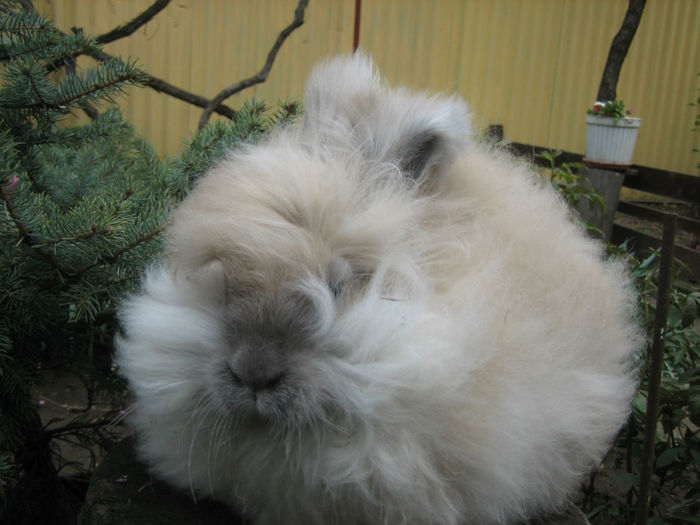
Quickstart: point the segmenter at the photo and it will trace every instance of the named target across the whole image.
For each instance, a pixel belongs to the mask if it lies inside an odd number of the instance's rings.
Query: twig
[[[26,72],[26,76],[28,79],[33,92],[35,93],[38,99],[40,104],[47,106],[53,106],[46,101],[45,101],[43,96],[37,85],[35,84],[35,80],[30,72]]]
[[[23,6],[25,10],[35,11],[35,9],[31,0],[19,0],[19,3]]]
[[[204,108],[208,106],[209,100],[204,97],[183,90],[163,80],[139,70],[139,74],[145,85],[157,91],[162,92],[196,106]],[[158,1],[129,23],[122,27],[122,32],[133,27],[133,31],[139,28],[133,23],[138,20],[141,26],[166,6],[164,5],[155,10],[156,5],[161,5]],[[215,107],[214,111],[230,119],[234,118],[236,113],[233,109],[220,103]],[[85,54],[100,61],[104,62],[114,57],[102,51],[87,51]],[[20,0],[25,9],[29,10],[36,11],[31,0]],[[119,27],[97,38],[103,42],[113,40],[106,40],[110,34],[114,34],[119,29]],[[79,28],[72,28],[74,33],[83,31]],[[144,17],[148,12],[149,18]]]
[[[32,245],[34,241],[29,230],[22,220],[11,199],[11,194],[5,191],[0,184],[0,196],[5,202],[7,211],[15,224],[21,237],[31,245]]]
[[[253,76],[238,82],[224,89],[211,100],[206,106],[200,119],[198,128],[201,130],[207,123],[213,111],[217,107],[227,98],[251,86],[264,82],[267,78],[276,57],[283,43],[290,34],[304,23],[304,13],[308,4],[308,0],[300,0],[295,10],[294,19],[287,27],[282,30],[268,54],[266,61],[261,70]]]
[[[210,101],[204,97],[189,92],[179,88],[169,83],[164,80],[153,76],[143,71],[139,71],[139,75],[145,85],[157,91],[164,93],[191,104],[206,109],[209,105]],[[126,25],[121,27],[122,32],[132,28],[132,32],[152,18],[161,10],[166,6],[164,5],[155,10],[157,4],[159,7],[163,0],[155,2],[152,6]],[[214,107],[213,111],[230,119],[234,119],[236,112],[231,108],[222,104],[218,104]],[[104,62],[114,57],[102,51],[95,50],[84,53],[95,59]],[[119,27],[107,33],[98,37],[98,41],[103,42],[113,41],[107,39],[119,29]],[[36,11],[31,0],[20,0],[25,9],[29,10]],[[76,33],[82,31],[82,29],[76,28],[71,29]],[[136,20],[140,22],[139,26],[134,25]],[[302,0],[305,5],[309,0]],[[149,18],[144,17],[148,12]]]
[[[115,419],[115,415],[120,411],[116,410],[111,410],[97,419],[89,422],[84,422],[85,418],[81,416],[75,418],[64,426],[50,429],[45,427],[45,433],[50,437],[59,436],[66,433],[74,432],[78,430],[93,429],[112,425]]]
[[[99,115],[98,111],[90,104],[86,101],[80,101],[79,105],[92,121],[96,120]],[[72,76],[76,74],[76,59],[71,57],[67,59],[65,64],[66,72],[68,76]]]
[[[7,192],[0,185],[0,197],[5,203],[6,208],[17,229],[21,239],[25,241],[29,246],[36,247],[36,241],[31,232],[24,223],[11,198],[11,194]],[[57,270],[65,275],[71,272],[70,268],[58,260],[50,254],[45,252],[37,248],[38,255],[46,261]]]
[[[169,83],[164,80],[153,76],[143,71],[139,70],[140,77],[145,85],[157,91],[162,92],[181,100],[202,108],[206,108],[210,101],[204,97],[194,94],[179,88]],[[214,110],[214,111],[230,119],[234,118],[236,113],[233,109],[220,103]],[[104,62],[114,58],[113,56],[101,51],[93,51],[86,54],[97,60]]]
[[[118,26],[112,30],[96,38],[97,44],[106,44],[132,34],[147,23],[169,4],[171,0],[156,0],[150,7],[123,26]]]
[[[164,226],[160,226],[145,234],[141,234],[138,238],[111,255],[101,258],[78,269],[72,269],[48,253],[42,250],[40,246],[52,243],[53,241],[35,239],[16,209],[9,193],[0,185],[0,197],[5,203],[6,209],[16,226],[21,239],[25,241],[28,245],[36,249],[36,253],[64,275],[63,285],[87,271],[104,263],[113,264],[125,253],[142,243],[148,241],[162,232]],[[101,231],[96,228],[89,231],[76,234],[71,239],[87,238],[99,234],[110,233],[109,230]],[[58,241],[67,239],[59,239]]]
[[[163,229],[163,226],[159,226],[150,232],[138,236],[140,237],[111,255],[103,257],[74,271],[73,274],[80,275],[93,268],[101,265],[105,263],[109,264],[113,264],[118,260],[120,256],[134,248],[140,244],[149,240],[161,233]]]
[[[105,228],[98,228],[95,224],[91,229],[76,233],[70,236],[54,238],[55,239],[41,239],[33,241],[33,246],[37,247],[39,246],[54,245],[59,244],[64,242],[85,240],[100,235],[104,235],[113,233],[114,229],[109,227]]]

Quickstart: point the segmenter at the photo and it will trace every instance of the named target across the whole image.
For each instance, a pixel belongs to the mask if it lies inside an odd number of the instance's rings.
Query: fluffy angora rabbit
[[[164,261],[146,276],[142,292],[120,308],[124,332],[117,342],[117,361],[136,398],[130,417],[139,437],[139,452],[157,476],[196,495],[224,501],[258,525],[299,524],[470,524],[509,523],[558,508],[575,491],[582,475],[600,460],[626,418],[635,383],[629,360],[640,343],[633,319],[634,296],[620,264],[604,262],[601,248],[570,221],[565,204],[526,167],[474,143],[467,106],[456,98],[425,95],[384,86],[367,57],[357,56],[337,58],[316,69],[308,83],[303,124],[278,130],[263,142],[238,149],[207,173],[173,215]]]

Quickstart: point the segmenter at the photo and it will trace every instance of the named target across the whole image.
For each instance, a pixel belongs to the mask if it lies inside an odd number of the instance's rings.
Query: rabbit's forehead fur
[[[176,213],[169,234],[170,246],[178,261],[195,267],[203,262],[201,258],[222,260],[233,279],[264,273],[264,282],[274,283],[300,277],[300,273],[310,272],[322,278],[338,258],[348,259],[358,271],[368,271],[410,237],[411,224],[419,220],[419,203],[409,196],[412,190],[392,165],[384,166],[385,176],[372,181],[362,177],[359,167],[351,166],[351,158],[345,166],[323,160],[287,143],[290,138],[284,137],[265,145],[252,147],[243,154],[222,162],[197,187]],[[221,244],[210,243],[211,238],[221,239]]]
[[[601,247],[572,223],[565,204],[524,166],[473,141],[468,109],[460,99],[390,89],[378,78],[369,59],[356,55],[335,59],[315,69],[308,84],[303,123],[275,131],[258,144],[241,147],[206,173],[173,215],[164,262],[146,275],[143,292],[132,297],[119,310],[125,333],[117,339],[117,361],[137,399],[130,419],[140,434],[142,455],[159,475],[184,488],[246,508],[255,524],[506,523],[561,504],[576,486],[582,473],[601,458],[628,413],[636,379],[627,363],[641,341],[633,317],[634,292],[621,264],[601,259]]]
[[[211,170],[177,211],[168,237],[173,264],[194,269],[208,260],[221,259],[234,279],[265,270],[265,281],[285,279],[298,270],[321,275],[331,262],[339,257],[349,260],[356,271],[367,272],[406,249],[408,243],[417,246],[430,196],[424,189],[443,180],[455,157],[470,141],[471,128],[468,110],[460,99],[388,90],[377,77],[370,61],[359,54],[317,68],[307,88],[306,113],[301,129],[285,129],[256,146],[246,147]],[[248,272],[238,270],[241,264],[248,265]]]

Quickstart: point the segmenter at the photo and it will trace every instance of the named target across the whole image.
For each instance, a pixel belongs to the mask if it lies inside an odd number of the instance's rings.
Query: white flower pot
[[[621,168],[628,167],[632,164],[632,158],[637,137],[642,119],[630,117],[621,118],[615,123],[613,117],[605,117],[593,115],[586,115],[587,131],[586,148],[584,161],[590,164],[611,167],[617,167]]]

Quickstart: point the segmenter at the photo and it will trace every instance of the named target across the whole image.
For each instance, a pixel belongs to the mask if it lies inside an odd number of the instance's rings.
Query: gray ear
[[[403,171],[413,178],[415,178],[425,171],[428,165],[431,164],[431,159],[439,155],[441,148],[441,139],[437,134],[427,131],[422,131],[409,138],[409,140],[404,147],[404,152],[400,157],[400,165]]]
[[[470,129],[468,119],[461,118],[460,112],[456,111],[446,116],[439,113],[439,105],[431,105],[431,101],[426,101],[426,113],[431,108],[437,112],[429,118],[414,114],[412,122],[402,122],[403,127],[399,128],[394,152],[389,156],[394,158],[405,175],[414,180],[421,182],[437,174],[438,176],[450,167],[456,157],[466,149],[470,139],[469,135]]]
[[[334,59],[315,69],[307,86],[306,109],[304,136],[312,147],[314,143],[330,149],[334,154],[356,154],[359,150],[367,160],[393,164],[398,167],[411,179],[421,181],[447,170],[456,156],[468,146],[472,136],[471,120],[466,104],[457,97],[433,96],[401,89],[388,89],[375,73],[372,61],[361,53]]]

